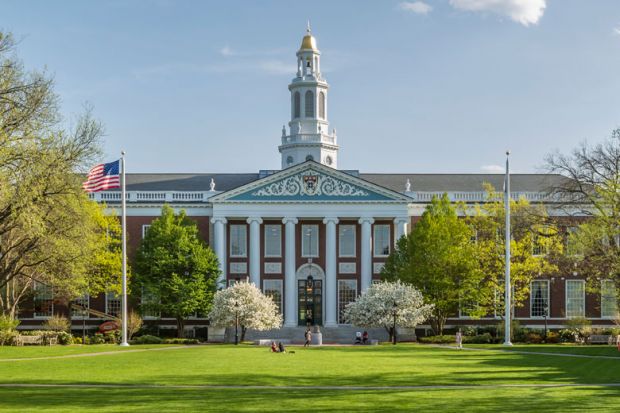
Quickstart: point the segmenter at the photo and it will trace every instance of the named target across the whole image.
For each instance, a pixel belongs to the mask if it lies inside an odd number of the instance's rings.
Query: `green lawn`
[[[290,348],[295,354],[272,354],[267,349],[250,346],[208,345],[161,351],[127,352],[111,346],[85,347],[19,348],[0,348],[0,359],[23,357],[41,357],[44,350],[57,357],[60,353],[73,354],[90,349],[94,351],[119,350],[113,354],[63,359],[0,361],[0,384],[122,385],[126,387],[0,387],[0,411],[81,411],[91,409],[98,411],[244,411],[251,412],[274,411],[418,411],[612,411],[620,408],[620,387],[600,386],[596,384],[620,383],[620,355],[613,347],[515,346],[513,350],[522,350],[614,356],[618,359],[575,358],[497,351],[488,346],[483,350],[456,350],[416,345],[357,347]],[[385,389],[311,389],[303,386],[371,386]],[[276,386],[265,389],[181,387],[206,385],[255,386]],[[472,386],[472,388],[399,389],[394,386]],[[536,387],[535,384],[588,384],[584,387]],[[498,385],[522,385],[529,387],[494,387]],[[300,387],[278,390],[278,386]],[[132,350],[147,347],[133,345]]]

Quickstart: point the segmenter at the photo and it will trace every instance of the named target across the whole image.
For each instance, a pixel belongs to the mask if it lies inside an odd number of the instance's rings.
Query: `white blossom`
[[[405,284],[400,281],[392,282],[385,281],[373,284],[355,301],[345,306],[345,317],[348,323],[362,327],[383,327],[389,330],[394,322],[394,313],[396,313],[396,326],[412,328],[421,323],[430,315],[433,305],[425,304],[421,292],[411,285]]]
[[[221,327],[228,327],[235,326],[236,318],[238,314],[239,325],[247,328],[261,331],[280,328],[282,324],[282,317],[279,313],[275,303],[271,298],[265,295],[253,284],[245,282],[239,282],[230,287],[216,292],[212,309],[208,317],[213,325]],[[238,302],[238,306],[234,305]]]

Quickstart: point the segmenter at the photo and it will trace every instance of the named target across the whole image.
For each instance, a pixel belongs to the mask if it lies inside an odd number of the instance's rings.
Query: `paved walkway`
[[[468,347],[464,347],[460,350],[469,351],[495,351],[500,352],[521,354],[530,355],[556,356],[561,357],[585,358],[590,359],[607,359],[620,360],[620,356],[592,355],[565,353],[544,352],[528,351],[512,350],[501,348],[482,348]],[[459,349],[455,346],[437,345],[431,345],[435,347],[452,349],[459,350]]]
[[[86,357],[92,357],[106,355],[112,355],[132,353],[152,351],[161,351],[192,348],[202,347],[198,345],[192,345],[190,346],[176,346],[155,348],[122,350],[110,351],[87,353],[82,353],[66,355],[33,357],[15,358],[0,359],[0,363],[3,362],[29,361],[34,360],[45,360],[62,359]]]
[[[558,388],[571,387],[575,388],[590,387],[605,387],[620,388],[620,383],[533,383],[529,384],[519,383],[512,384],[476,385],[418,385],[384,386],[296,386],[287,385],[283,386],[255,385],[176,385],[150,384],[41,384],[19,383],[8,383],[6,384],[0,384],[0,388],[109,388],[148,389],[152,388],[165,389],[224,389],[247,390],[336,390],[341,391],[388,390],[422,390],[433,389],[446,390],[479,389],[518,388]]]

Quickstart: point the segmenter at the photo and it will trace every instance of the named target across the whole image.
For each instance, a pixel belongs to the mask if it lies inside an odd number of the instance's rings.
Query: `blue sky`
[[[280,167],[278,147],[282,125],[290,119],[288,83],[294,75],[295,56],[309,18],[322,53],[322,69],[330,85],[329,120],[339,133],[339,168],[375,172],[480,172],[496,170],[503,162],[503,152],[510,147],[515,172],[537,172],[546,154],[556,149],[567,151],[583,140],[598,142],[620,125],[620,0],[554,0],[294,1],[56,1],[0,1],[0,28],[12,32],[20,42],[17,52],[29,69],[45,67],[54,77],[68,123],[88,103],[106,127],[105,149],[110,160],[122,149],[127,150],[129,172],[249,172]]]

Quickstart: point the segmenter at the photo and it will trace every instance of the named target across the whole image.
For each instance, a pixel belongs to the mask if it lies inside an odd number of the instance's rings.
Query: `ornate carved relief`
[[[342,274],[355,274],[356,272],[356,263],[352,262],[343,262],[339,263],[339,273]]]
[[[264,273],[267,274],[281,274],[282,272],[282,264],[279,262],[268,262],[264,263]]]
[[[367,191],[361,189],[353,185],[322,173],[317,172],[294,175],[266,186],[252,193],[253,196],[294,196],[298,195],[307,196],[353,196],[366,197],[370,195]]]
[[[246,274],[247,272],[247,263],[243,262],[231,262],[230,265],[230,274]]]
[[[376,274],[380,274],[384,266],[384,263],[373,263],[373,273]]]

